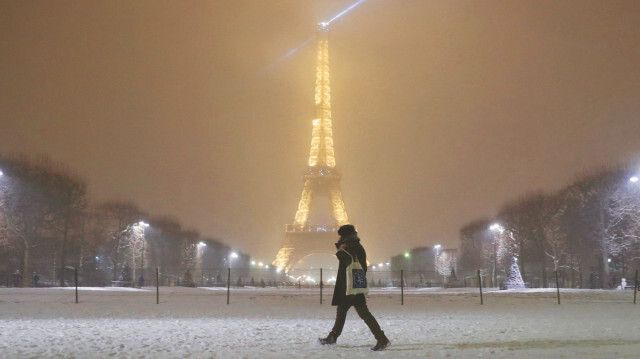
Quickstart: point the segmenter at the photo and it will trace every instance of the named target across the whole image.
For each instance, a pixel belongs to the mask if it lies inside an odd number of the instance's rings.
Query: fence
[[[317,289],[321,304],[323,300],[323,291],[333,286],[336,280],[336,270],[330,268],[326,271],[322,269],[294,270],[287,273],[277,270],[250,268],[228,269],[212,268],[204,268],[196,270],[192,274],[190,270],[185,271],[182,276],[169,272],[163,274],[160,268],[145,268],[139,272],[140,276],[138,281],[134,281],[132,275],[125,271],[117,280],[111,280],[111,286],[136,287],[150,287],[148,280],[153,279],[156,293],[156,304],[160,304],[160,286],[203,287],[221,287],[226,288],[227,304],[230,304],[230,298],[231,288],[237,289],[244,287],[280,288]],[[487,275],[478,269],[475,276],[465,275],[460,279],[454,274],[443,276],[440,282],[439,273],[427,272],[403,271],[371,270],[366,274],[369,289],[382,288],[400,289],[400,304],[404,305],[404,298],[405,288],[428,288],[432,287],[453,288],[478,287],[480,305],[484,304],[483,289],[485,285]],[[73,284],[75,288],[75,303],[79,303],[79,292],[78,287],[84,285],[79,277],[77,267],[64,267],[73,273]],[[640,289],[638,278],[638,270],[635,270],[635,276],[632,284],[618,289],[633,289],[633,304],[637,303],[637,293]],[[557,303],[561,304],[561,289],[558,273],[555,271]]]
[[[337,267],[322,268],[296,269],[286,273],[271,267],[267,268],[257,266],[248,268],[231,268],[230,287],[286,287],[299,286],[303,288],[317,287],[321,279],[324,286],[332,286],[335,281]],[[400,283],[400,270],[389,270],[387,266],[380,268],[369,268],[367,273],[368,283],[371,288],[386,288],[393,287],[420,288],[443,287],[448,288],[479,287],[477,271],[467,272],[442,273],[431,270],[403,270],[403,283]],[[191,268],[188,274],[183,267],[160,267],[160,286],[227,287],[228,268],[215,267]],[[81,286],[94,286],[98,287],[111,286],[137,287],[155,285],[155,267],[137,268],[133,270],[120,269],[114,278],[111,268],[101,276],[85,273],[82,268],[77,269]],[[559,272],[549,271],[544,280],[531,274],[525,284],[527,288],[584,288],[597,289],[596,283],[589,283],[589,278],[585,279],[586,283],[572,283],[571,279]],[[506,278],[503,274],[496,273],[495,284],[490,270],[481,270],[480,278],[484,287],[505,289],[503,285]],[[60,287],[60,278],[48,278],[41,274],[37,285],[32,278],[25,285],[33,287]],[[73,286],[74,282],[73,273],[67,269],[61,269],[65,275],[63,286]],[[0,286],[12,287],[19,286],[11,275],[6,275],[5,280],[0,282]],[[616,279],[609,285],[609,290],[623,285],[622,276],[611,276]],[[635,286],[633,279],[626,278],[626,288]]]
[[[270,268],[198,268],[186,270],[175,268],[160,268],[160,286],[207,287],[277,287],[289,287],[312,288],[322,285],[326,287],[332,287],[336,281],[337,267],[323,268],[296,269],[286,272]],[[403,270],[401,283],[401,271],[369,269],[367,273],[368,287],[373,288],[403,287],[410,288],[426,288],[439,287],[454,288],[479,286],[476,273],[466,273],[462,275],[443,275],[433,271],[411,271]],[[134,280],[133,275],[120,275],[117,279],[96,285],[105,285],[137,287],[150,285],[149,278],[155,278],[155,268],[137,268],[137,274],[138,278]],[[486,282],[491,279],[484,272],[481,279]]]

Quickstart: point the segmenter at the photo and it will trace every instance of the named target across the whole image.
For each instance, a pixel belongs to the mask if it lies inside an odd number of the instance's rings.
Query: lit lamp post
[[[197,264],[201,272],[200,276],[201,280],[201,285],[204,286],[204,274],[202,264],[202,260],[204,248],[208,245],[205,242],[201,241],[197,244],[197,259],[196,257]]]
[[[385,264],[387,271],[388,275],[388,279],[387,286],[392,286],[392,272],[390,268],[390,262],[386,262]]]
[[[491,225],[490,228],[494,233],[493,242],[493,258],[492,279],[492,284],[495,288],[497,279],[496,275],[497,259],[497,236],[496,232],[500,234],[504,232],[504,228],[500,225],[496,223],[496,224]]]
[[[233,259],[238,258],[238,254],[236,252],[230,252],[228,260],[229,258],[228,276],[228,285],[230,288],[231,278],[231,271],[233,260]]]
[[[142,241],[141,262],[141,274],[139,283],[141,287],[144,283],[144,265],[145,245],[145,241],[146,241],[144,229],[150,226],[146,223],[144,221],[140,221],[137,225],[141,228],[142,234]]]
[[[233,259],[234,259],[238,258],[238,254],[235,252],[231,252],[229,256],[229,268],[232,268]]]
[[[439,265],[438,261],[439,257],[439,250],[441,247],[441,245],[440,244],[436,244],[434,247],[434,248],[436,251],[434,262],[434,264],[436,275],[436,282],[439,278],[438,279],[439,272]]]

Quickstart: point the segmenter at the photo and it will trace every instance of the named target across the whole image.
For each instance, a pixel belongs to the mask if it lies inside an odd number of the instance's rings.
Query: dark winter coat
[[[344,238],[341,238],[338,244],[346,243],[346,247],[344,250],[350,254],[348,254],[339,249],[336,255],[339,261],[339,266],[331,306],[348,305],[358,306],[366,304],[365,294],[348,295],[346,294],[347,288],[346,270],[348,265],[351,264],[352,260],[350,256],[357,257],[358,261],[362,266],[365,272],[367,271],[366,257],[366,253],[356,234],[354,234]]]

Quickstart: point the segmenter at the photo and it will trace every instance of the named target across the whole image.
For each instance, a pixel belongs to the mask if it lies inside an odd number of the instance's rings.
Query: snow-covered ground
[[[477,290],[412,289],[405,292],[404,306],[400,302],[399,289],[374,289],[368,299],[369,308],[393,343],[385,352],[376,353],[368,350],[376,341],[352,308],[343,333],[335,346],[323,347],[317,343],[317,338],[326,335],[332,327],[336,308],[330,306],[331,289],[324,290],[324,303],[320,304],[317,290],[247,288],[232,290],[230,306],[226,304],[226,291],[201,288],[163,288],[158,306],[154,289],[80,288],[80,304],[75,304],[74,290],[65,288],[27,289],[0,288],[0,358],[329,358],[340,357],[363,358],[373,355],[392,358],[640,358],[640,304],[633,305],[633,291],[563,290],[561,306],[556,303],[555,290],[492,291],[484,294],[484,305],[480,305]]]

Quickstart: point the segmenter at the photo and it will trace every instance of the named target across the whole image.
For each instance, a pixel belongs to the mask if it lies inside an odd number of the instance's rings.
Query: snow
[[[311,289],[248,288],[231,290],[230,305],[226,305],[226,289],[161,287],[160,304],[156,305],[155,288],[136,289],[124,288],[81,288],[79,292],[80,304],[75,304],[74,288],[0,288],[0,358],[281,358],[367,358],[373,355],[390,358],[637,358],[640,350],[640,304],[633,305],[633,291],[562,290],[562,304],[558,306],[555,289],[489,290],[484,294],[484,305],[480,305],[477,290],[467,288],[447,289],[435,288],[406,289],[403,306],[398,288],[371,289],[367,304],[393,344],[385,352],[373,353],[369,349],[376,342],[353,308],[349,313],[343,333],[335,346],[324,347],[317,343],[317,338],[326,335],[332,327],[335,311],[330,305],[331,289],[326,289],[320,305],[318,291]]]

